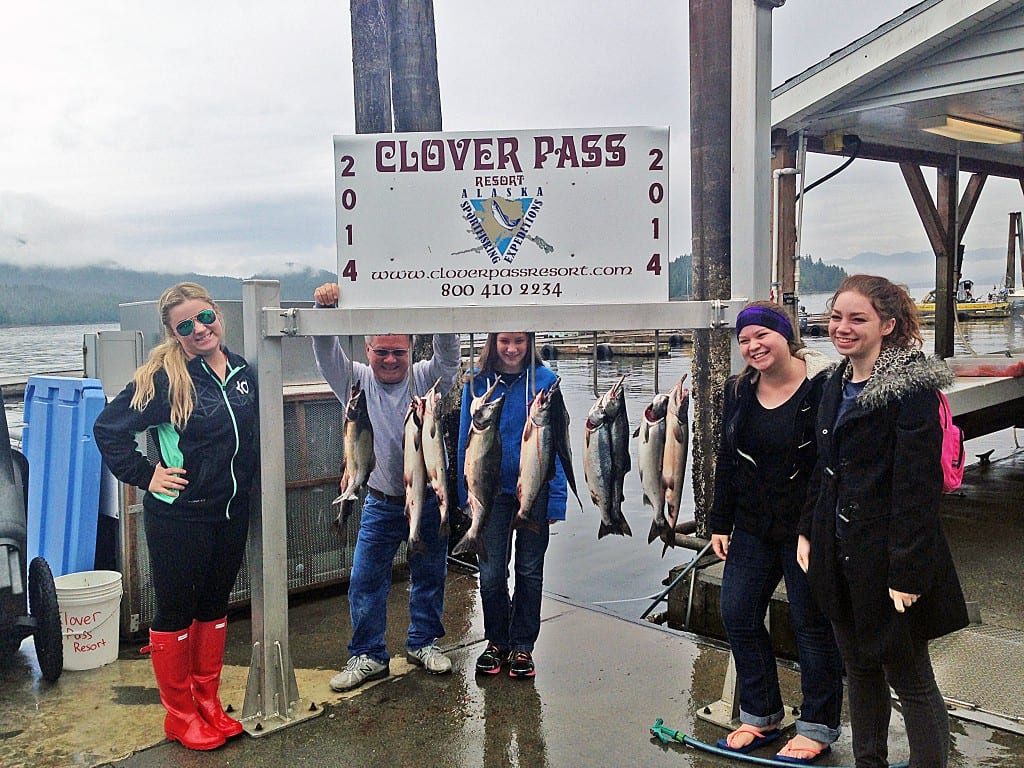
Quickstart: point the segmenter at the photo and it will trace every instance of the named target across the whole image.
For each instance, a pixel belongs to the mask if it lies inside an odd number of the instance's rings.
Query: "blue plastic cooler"
[[[101,474],[101,457],[93,437],[93,424],[107,402],[99,379],[32,376],[28,381],[25,392],[23,441],[22,448],[29,464],[28,531],[28,557],[43,556],[56,576],[94,569]]]

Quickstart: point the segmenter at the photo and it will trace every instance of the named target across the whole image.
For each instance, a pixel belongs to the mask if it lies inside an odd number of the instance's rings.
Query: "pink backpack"
[[[942,430],[942,439],[941,462],[943,473],[943,493],[949,493],[956,490],[961,486],[964,470],[965,457],[963,432],[958,426],[954,424],[951,409],[947,398],[941,391],[937,391],[939,417]]]

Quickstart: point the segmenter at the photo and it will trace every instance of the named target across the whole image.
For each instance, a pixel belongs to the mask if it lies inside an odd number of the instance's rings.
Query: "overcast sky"
[[[142,269],[183,269],[242,277],[287,264],[336,269],[331,136],[354,132],[348,1],[184,0],[174,3],[145,0],[52,0],[6,4],[0,68],[0,262],[76,264],[110,262]],[[690,252],[688,126],[688,9],[683,0],[649,0],[631,5],[615,0],[521,0],[517,3],[434,1],[444,129],[452,131],[668,124],[672,132],[671,199],[672,252]],[[929,247],[897,167],[862,161],[807,196],[802,251],[831,262],[863,252],[924,251]],[[773,84],[778,84],[903,11],[911,0],[790,0],[774,14]],[[968,248],[1005,247],[1007,210],[1020,207],[1020,190],[995,179],[985,188],[966,240]],[[836,158],[810,157],[808,183],[838,164]]]

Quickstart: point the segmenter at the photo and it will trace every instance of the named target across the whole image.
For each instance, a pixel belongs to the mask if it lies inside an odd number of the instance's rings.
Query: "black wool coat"
[[[817,420],[818,457],[798,531],[811,542],[808,576],[816,602],[830,619],[852,626],[860,649],[866,657],[884,661],[906,655],[909,643],[935,638],[968,625],[965,601],[938,515],[943,482],[940,458],[942,437],[935,391],[949,384],[953,377],[942,360],[930,359],[916,351],[884,348],[854,406],[836,423],[844,385],[853,371],[845,360],[825,384]],[[922,596],[901,615],[895,610],[888,588]]]

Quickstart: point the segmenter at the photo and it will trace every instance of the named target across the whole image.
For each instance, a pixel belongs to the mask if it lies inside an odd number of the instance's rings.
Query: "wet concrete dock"
[[[703,741],[714,742],[726,731],[697,719],[697,710],[720,697],[729,655],[724,645],[692,634],[618,617],[601,610],[549,597],[544,600],[542,632],[535,655],[539,671],[534,681],[475,677],[472,665],[484,646],[475,575],[450,571],[444,619],[449,634],[440,642],[454,660],[454,673],[436,678],[406,664],[403,653],[409,585],[396,581],[389,606],[388,644],[394,655],[391,678],[343,695],[330,691],[326,682],[345,662],[350,629],[344,590],[293,597],[289,613],[290,647],[300,694],[322,707],[324,714],[255,739],[244,734],[212,753],[191,752],[162,738],[162,711],[148,658],[137,654],[138,643],[122,643],[118,662],[99,669],[64,673],[54,686],[41,681],[30,640],[0,674],[0,766],[43,768],[110,765],[128,768],[312,765],[381,766],[723,766],[737,763],[679,745],[662,746],[647,731],[656,718]],[[1024,456],[1019,452],[1008,460],[969,469],[964,495],[944,500],[944,518],[969,599],[979,602],[983,621],[1012,629],[1024,622]],[[952,766],[1024,766],[1024,736],[954,716]],[[231,617],[222,699],[240,710],[248,673],[252,625],[244,613]],[[848,720],[844,719],[844,734],[822,766],[852,766]],[[893,763],[908,756],[900,715],[894,709],[889,754]],[[780,662],[787,703],[798,701],[798,676],[792,664]],[[954,684],[997,661],[976,656],[952,672]],[[769,746],[756,754],[765,758],[775,754]]]

